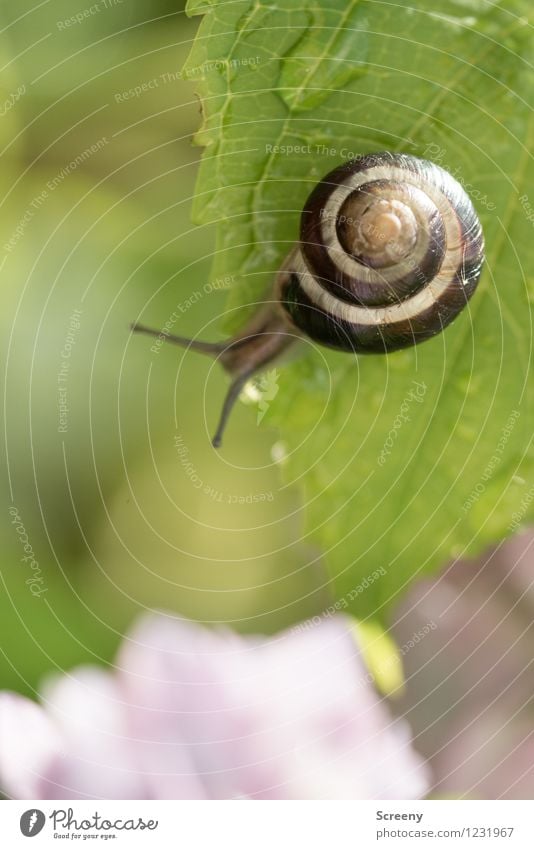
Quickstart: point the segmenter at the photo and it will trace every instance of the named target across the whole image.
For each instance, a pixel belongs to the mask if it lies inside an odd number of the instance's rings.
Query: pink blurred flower
[[[431,764],[433,780],[431,795],[486,799],[534,799],[534,710],[533,687],[534,649],[534,533],[530,532],[500,544],[475,561],[460,561],[448,566],[438,578],[416,584],[397,609],[394,633],[400,645],[407,644],[411,636],[432,621],[435,626],[405,654],[406,694],[399,706],[417,735],[417,745]]]
[[[226,630],[212,630],[161,614],[145,617],[122,646],[114,673],[88,666],[50,681],[41,692],[43,707],[12,693],[0,693],[0,782],[6,795],[31,799],[75,798],[210,799],[233,798],[279,799],[318,798],[421,798],[427,787],[426,766],[411,748],[408,726],[404,720],[394,720],[372,688],[348,619],[339,616],[308,630],[287,632],[273,638],[243,637]]]

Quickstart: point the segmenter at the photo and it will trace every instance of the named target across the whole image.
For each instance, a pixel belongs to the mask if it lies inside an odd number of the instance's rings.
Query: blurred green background
[[[177,78],[199,21],[186,19],[180,2],[128,0],[90,4],[68,0],[15,4],[3,0],[0,113],[2,202],[0,256],[5,435],[3,447],[5,506],[1,513],[0,687],[32,693],[43,672],[86,662],[109,662],[129,622],[143,611],[163,608],[206,622],[224,622],[243,631],[269,633],[311,615],[323,607],[329,595],[319,553],[300,540],[302,528],[298,493],[283,486],[281,470],[273,460],[279,436],[269,425],[269,412],[259,428],[255,406],[238,405],[222,453],[216,454],[209,441],[227,385],[225,376],[207,360],[166,345],[156,355],[147,337],[131,337],[128,324],[137,318],[160,328],[176,311],[180,316],[174,332],[220,339],[226,293],[216,287],[208,293],[213,234],[210,228],[192,226],[189,216],[200,150],[190,143],[201,117],[193,83]],[[41,572],[43,594],[34,598],[26,581],[32,574],[8,510],[15,505]],[[66,24],[67,19],[92,8],[80,22]],[[60,420],[60,401],[69,408]],[[124,93],[145,86],[138,96]]]

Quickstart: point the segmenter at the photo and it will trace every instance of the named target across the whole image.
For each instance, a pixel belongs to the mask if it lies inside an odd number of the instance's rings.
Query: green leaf
[[[483,0],[417,0],[409,4],[354,0],[317,0],[312,5],[294,2],[212,2],[208,5],[189,2],[190,14],[205,12],[185,73],[197,79],[205,117],[196,141],[205,146],[193,212],[196,222],[217,222],[215,277],[232,274],[237,278],[229,303],[234,327],[263,293],[298,232],[299,210],[316,181],[349,156],[385,149],[406,152],[439,162],[465,184],[483,221],[488,253],[486,271],[469,309],[443,334],[417,348],[387,356],[354,357],[303,344],[301,357],[280,373],[280,389],[268,417],[277,424],[286,447],[285,479],[304,486],[308,520],[305,534],[320,543],[337,593],[359,617],[383,613],[413,579],[432,572],[449,559],[472,555],[532,516],[534,501],[532,436],[531,315],[534,260],[534,170],[532,160],[534,122],[527,102],[533,90],[533,47],[529,0],[512,0],[501,7]],[[225,451],[239,456],[229,433]],[[377,569],[380,579],[366,580]]]

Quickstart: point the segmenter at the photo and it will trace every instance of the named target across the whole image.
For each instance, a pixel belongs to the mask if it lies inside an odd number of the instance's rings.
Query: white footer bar
[[[372,846],[418,849],[438,849],[442,847],[516,847],[534,849],[533,803],[529,801],[482,801],[366,802],[358,801],[278,802],[236,800],[232,801],[72,801],[35,802],[0,801],[0,845],[5,847],[32,846],[36,848],[69,844],[108,846],[182,847],[188,849],[307,849],[368,849]]]

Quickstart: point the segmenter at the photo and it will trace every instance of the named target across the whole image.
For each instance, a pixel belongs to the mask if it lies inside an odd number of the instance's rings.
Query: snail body
[[[416,157],[386,152],[366,155],[337,167],[322,179],[308,197],[301,216],[300,237],[275,278],[272,293],[250,322],[234,338],[222,343],[204,343],[166,334],[167,340],[218,358],[233,378],[213,444],[219,446],[228,415],[244,384],[253,374],[273,361],[301,335],[325,346],[354,353],[386,353],[417,344],[441,332],[459,314],[475,291],[484,262],[484,243],[481,225],[469,198],[459,183],[441,167]],[[134,325],[133,330],[160,335],[141,325]]]

